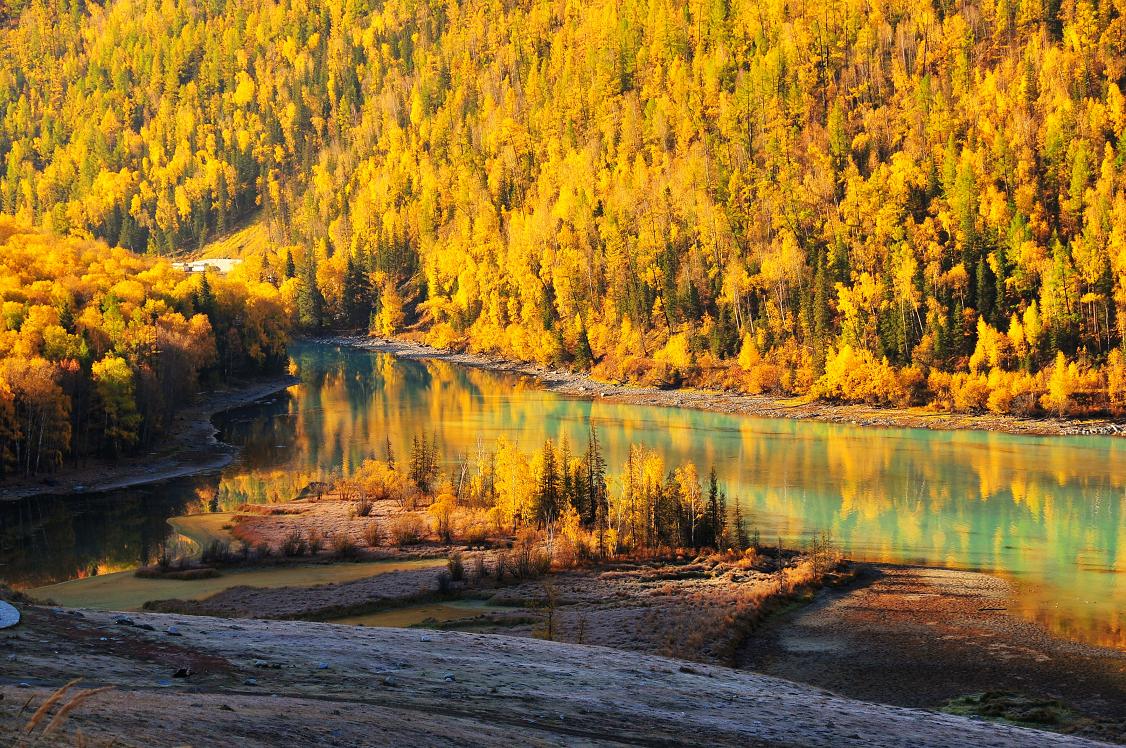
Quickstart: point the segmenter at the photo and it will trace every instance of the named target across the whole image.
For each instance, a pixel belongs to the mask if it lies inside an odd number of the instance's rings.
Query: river
[[[165,519],[179,514],[230,509],[242,502],[283,502],[311,481],[350,469],[370,456],[383,456],[386,439],[404,457],[414,435],[436,434],[447,458],[489,447],[503,433],[529,451],[565,435],[576,451],[583,449],[590,424],[597,427],[613,476],[632,442],[660,450],[670,467],[691,459],[705,476],[711,465],[765,542],[800,544],[827,530],[851,558],[995,572],[1016,585],[1015,611],[1066,637],[1126,649],[1126,513],[1126,440],[1112,437],[1025,437],[985,432],[871,428],[803,421],[779,420],[581,399],[543,391],[530,379],[433,361],[403,361],[384,354],[314,343],[297,343],[291,351],[300,384],[264,402],[218,417],[222,438],[243,448],[238,460],[220,473],[102,494],[41,497],[0,505],[0,578],[21,588],[126,569],[154,559],[163,543],[174,541]]]

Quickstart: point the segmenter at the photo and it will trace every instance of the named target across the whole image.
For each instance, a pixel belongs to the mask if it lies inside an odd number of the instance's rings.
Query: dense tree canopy
[[[250,374],[274,368],[285,362],[286,310],[273,285],[187,275],[172,268],[168,261],[140,257],[124,249],[112,249],[99,241],[60,237],[27,228],[0,216],[0,476],[53,470],[69,458],[77,462],[97,453],[112,456],[148,443],[167,427],[176,409],[192,395],[201,378]]]
[[[364,326],[386,335],[414,326],[438,345],[459,345],[539,361],[591,367],[602,376],[729,385],[756,392],[793,392],[882,403],[933,401],[947,408],[1029,413],[1123,408],[1126,393],[1122,346],[1126,317],[1126,96],[1126,4],[1119,0],[978,0],[969,2],[721,0],[478,1],[368,0],[28,0],[0,32],[0,209],[64,234],[94,235],[129,248],[163,253],[200,246],[254,213],[269,241],[251,260],[259,278],[273,282],[307,327]]]

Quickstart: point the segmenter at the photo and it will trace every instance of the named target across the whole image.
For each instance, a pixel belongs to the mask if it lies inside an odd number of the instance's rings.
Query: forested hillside
[[[202,378],[221,379],[267,371],[285,363],[286,315],[277,290],[265,283],[244,283],[200,275],[192,277],[173,269],[168,261],[145,258],[94,240],[66,239],[32,230],[0,216],[0,478],[54,470],[65,463],[78,464],[93,456],[113,457],[147,444],[168,427],[176,410],[190,398]]]
[[[15,5],[0,35],[0,209],[61,234],[91,234],[124,247],[161,254],[194,249],[256,214],[270,241],[246,269],[280,288],[307,328],[368,326],[387,335],[411,326],[436,343],[579,367],[607,377],[734,386],[752,392],[811,393],[827,398],[1005,412],[1120,410],[1126,405],[1126,370],[1120,350],[1126,325],[1126,80],[1126,2],[1119,0],[842,1],[716,0],[446,2],[341,0],[32,0]]]

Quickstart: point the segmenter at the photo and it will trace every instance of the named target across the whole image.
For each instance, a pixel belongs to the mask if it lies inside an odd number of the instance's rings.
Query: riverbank
[[[322,339],[326,343],[388,353],[403,359],[432,359],[485,370],[517,374],[534,378],[548,391],[591,399],[598,398],[626,404],[685,408],[768,418],[805,419],[842,424],[894,428],[921,428],[939,430],[980,430],[1034,436],[1085,435],[1126,435],[1126,422],[1098,419],[1025,418],[1007,415],[947,413],[925,408],[884,408],[852,404],[837,404],[801,398],[785,399],[723,391],[684,389],[665,389],[599,381],[589,375],[491,356],[438,349],[404,339],[371,338],[361,335],[343,335]]]
[[[110,687],[71,710],[50,742],[63,745],[81,730],[87,745],[192,745],[196,746],[339,745],[664,745],[769,746],[1095,746],[1085,739],[973,720],[959,716],[862,702],[782,679],[715,666],[577,644],[471,633],[368,628],[296,621],[239,620],[142,613],[124,619],[113,613],[54,609],[19,603],[23,622],[0,633],[0,647],[7,653],[0,668],[0,732],[15,733],[56,688],[78,676],[81,688]],[[61,707],[55,707],[35,730],[36,735]]]
[[[8,480],[0,483],[0,501],[16,500],[41,495],[103,492],[158,482],[221,469],[233,460],[237,452],[235,448],[219,441],[211,419],[219,413],[252,403],[275,394],[297,383],[297,377],[285,375],[258,380],[241,385],[199,394],[193,404],[176,415],[170,432],[162,436],[154,450],[116,460],[90,459],[81,467],[66,467],[50,475]]]

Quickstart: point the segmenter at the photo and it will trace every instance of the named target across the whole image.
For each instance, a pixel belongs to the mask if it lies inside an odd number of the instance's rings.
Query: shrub
[[[354,505],[354,515],[360,517],[368,517],[371,513],[374,505],[371,499],[365,496],[364,496]]]
[[[428,509],[434,521],[434,528],[441,542],[448,544],[453,542],[454,534],[453,530],[454,524],[454,516],[456,508],[456,498],[448,493],[442,493]]]
[[[373,501],[392,500],[396,501],[404,508],[413,506],[417,498],[418,491],[407,475],[381,460],[366,460],[353,474],[351,481],[366,498]]]
[[[134,576],[141,578],[161,578],[185,581],[221,577],[218,570],[210,567],[192,568],[181,570],[162,570],[158,567],[141,567],[134,572]]]
[[[437,579],[438,583],[438,591],[444,594],[447,593],[451,590],[451,577],[449,573],[445,571],[441,571],[438,575]]]
[[[954,409],[959,411],[978,412],[985,410],[990,393],[986,377],[982,375],[964,374],[956,374],[952,380],[952,393]]]
[[[334,555],[340,558],[352,558],[358,555],[358,547],[356,543],[348,533],[338,533],[333,537],[332,546]]]
[[[405,513],[394,517],[390,523],[389,531],[392,541],[399,546],[420,543],[427,533],[426,522],[416,513]]]
[[[553,585],[545,582],[544,587],[545,597],[543,605],[545,612],[540,627],[532,634],[538,638],[550,641],[555,641],[558,628],[558,618],[557,614],[558,604],[558,596]]]
[[[510,562],[509,553],[502,551],[497,553],[496,557],[495,570],[497,581],[502,583],[510,566]]]
[[[515,579],[534,579],[550,571],[551,559],[548,553],[543,549],[540,536],[536,531],[529,528],[521,531],[518,535],[513,547],[508,570]]]
[[[734,561],[734,567],[743,570],[749,570],[755,568],[759,560],[757,548],[752,547],[748,547],[739,558]]]
[[[479,580],[489,576],[488,568],[485,562],[484,554],[479,553],[474,556],[474,578]]]
[[[827,360],[824,373],[815,383],[810,393],[819,398],[832,401],[861,402],[874,405],[905,404],[910,400],[910,396],[886,358],[878,359],[868,351],[845,345]]]
[[[281,551],[284,556],[291,557],[301,556],[305,554],[307,550],[307,543],[300,531],[295,529],[288,534],[284,539],[281,545]]]
[[[369,547],[378,547],[382,542],[382,532],[378,523],[372,519],[364,530],[364,540]]]
[[[204,548],[201,554],[201,561],[205,564],[217,564],[226,563],[232,560],[232,555],[228,544],[219,540],[214,540]]]
[[[317,555],[324,547],[324,535],[318,530],[314,528],[308,531],[307,540],[308,553],[313,556]]]
[[[448,556],[447,566],[450,577],[453,581],[463,581],[465,578],[465,570],[461,551],[455,551]]]
[[[469,547],[481,547],[487,545],[488,541],[488,525],[486,521],[482,520],[471,519],[464,524],[461,533],[462,539]]]

